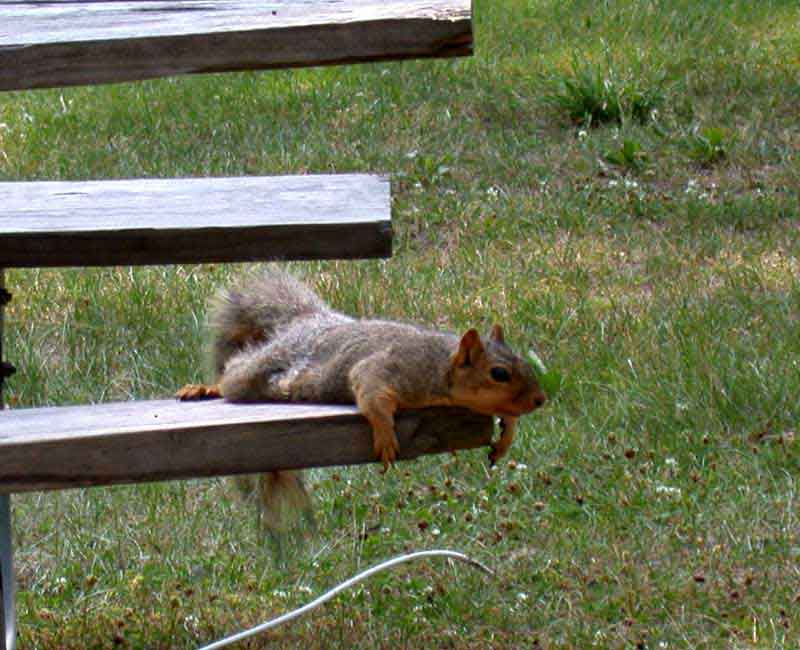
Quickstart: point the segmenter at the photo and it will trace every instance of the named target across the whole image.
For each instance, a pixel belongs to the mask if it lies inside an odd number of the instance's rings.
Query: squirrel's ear
[[[454,364],[460,366],[471,365],[475,360],[479,354],[483,353],[484,349],[478,333],[475,329],[469,329],[462,337],[459,344],[459,348],[454,358]]]
[[[504,343],[504,335],[502,327],[498,324],[495,324],[492,329],[490,335],[490,339],[495,342],[500,343]]]

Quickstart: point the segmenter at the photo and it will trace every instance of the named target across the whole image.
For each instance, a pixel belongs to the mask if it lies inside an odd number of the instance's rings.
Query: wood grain
[[[65,182],[0,182],[0,267],[35,267],[126,265],[245,261],[385,257],[391,254],[390,187],[388,179],[373,174],[328,175]]]
[[[53,2],[0,0],[0,90],[24,89],[131,81],[171,75],[306,66],[412,58],[460,56],[472,53],[471,0],[139,0],[120,2],[64,0]]]
[[[286,404],[233,404],[218,400],[203,402],[182,402],[166,400],[129,402],[95,405],[12,410],[0,413],[0,492],[17,492],[198,477],[374,462],[370,426],[353,406]],[[402,459],[413,459],[420,455],[488,445],[493,429],[492,418],[457,409],[436,409],[402,412],[396,421]]]

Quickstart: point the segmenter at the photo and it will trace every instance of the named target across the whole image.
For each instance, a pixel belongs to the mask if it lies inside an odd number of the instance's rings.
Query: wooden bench
[[[0,91],[141,80],[170,75],[467,55],[472,51],[471,0],[132,0],[124,3],[98,0],[0,1]],[[2,360],[2,306],[12,297],[3,288],[3,268],[383,257],[391,254],[390,186],[384,177],[362,174],[250,178],[0,183],[0,384],[14,369]],[[167,400],[2,411],[0,418],[0,587],[2,595],[0,650],[15,648],[15,635],[10,498],[12,492],[245,473],[372,461],[369,426],[352,406],[186,403]],[[401,414],[396,421],[403,458],[487,444],[492,433],[492,419],[464,412],[433,409]]]

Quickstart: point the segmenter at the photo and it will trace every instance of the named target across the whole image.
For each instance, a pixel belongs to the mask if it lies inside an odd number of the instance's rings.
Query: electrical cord
[[[199,648],[199,650],[217,650],[231,644],[261,633],[301,616],[328,601],[341,592],[381,571],[406,562],[427,557],[444,557],[463,562],[489,575],[494,576],[494,572],[483,564],[461,553],[448,550],[426,550],[412,553],[396,557],[369,568],[331,589],[307,604],[271,620]]]

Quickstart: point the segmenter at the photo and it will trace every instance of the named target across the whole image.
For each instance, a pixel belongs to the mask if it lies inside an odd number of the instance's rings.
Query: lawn
[[[517,349],[533,348],[565,377],[562,389],[544,409],[526,418],[508,460],[490,469],[483,451],[427,458],[380,475],[377,466],[314,471],[317,534],[282,564],[259,533],[254,511],[225,479],[22,495],[13,498],[21,649],[192,648],[300,605],[366,566],[405,551],[441,547],[463,551],[493,567],[495,579],[433,559],[377,577],[299,621],[239,648],[800,648],[800,76],[800,7],[796,1],[640,0],[475,0],[476,55],[472,58],[172,79],[140,84],[0,94],[0,180],[68,179],[374,171],[393,176],[395,252],[391,260],[294,264],[334,306],[350,313],[419,320],[454,330],[500,322]],[[208,296],[248,266],[200,266],[6,272],[11,293],[4,353],[19,369],[5,394],[12,407],[169,396],[179,385],[206,377],[203,324]]]

